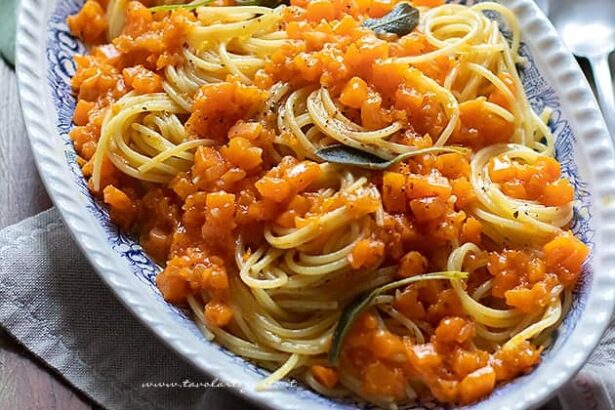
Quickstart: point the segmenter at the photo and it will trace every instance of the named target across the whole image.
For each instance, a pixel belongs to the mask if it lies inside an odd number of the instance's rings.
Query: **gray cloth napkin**
[[[0,325],[37,357],[61,374],[68,382],[105,408],[114,410],[167,409],[249,409],[253,407],[230,391],[211,387],[161,387],[167,385],[203,386],[212,381],[185,362],[128,312],[96,274],[76,246],[55,208],[0,231]],[[163,383],[158,387],[143,387],[148,383]]]
[[[188,381],[201,386],[210,381],[171,351],[129,313],[93,271],[74,243],[54,208],[0,231],[0,326],[4,328],[29,350],[58,372],[71,384],[105,408],[113,410],[166,409],[247,409],[253,407],[232,392],[219,388],[162,387],[154,388],[142,387],[148,383],[181,384]],[[615,322],[613,322],[599,347],[583,370],[561,391],[559,397],[561,404],[554,400],[548,403],[547,409],[582,410],[615,410]]]
[[[615,410],[615,317],[612,315],[610,323],[599,344],[590,357],[587,363],[575,377],[559,391],[559,400],[564,410]]]

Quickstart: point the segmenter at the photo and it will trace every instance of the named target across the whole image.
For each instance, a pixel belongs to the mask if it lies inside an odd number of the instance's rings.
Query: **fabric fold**
[[[211,380],[170,350],[151,332],[133,317],[98,277],[79,250],[61,221],[57,211],[52,209],[0,231],[0,325],[27,349],[60,374],[73,386],[106,409],[141,409],[248,409],[253,407],[235,394],[222,388],[184,387],[162,387],[170,385],[183,385],[186,380],[193,386],[201,386]],[[149,383],[161,387],[143,387]]]

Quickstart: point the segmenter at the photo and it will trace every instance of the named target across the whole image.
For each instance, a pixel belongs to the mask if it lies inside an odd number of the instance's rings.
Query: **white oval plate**
[[[128,308],[178,353],[203,371],[230,385],[240,385],[245,396],[264,406],[282,409],[322,409],[369,408],[373,406],[348,400],[330,400],[303,387],[284,382],[272,390],[257,393],[253,387],[267,372],[211,342],[207,342],[185,312],[165,302],[153,282],[158,269],[133,239],[119,232],[110,222],[106,209],[91,197],[81,174],[68,133],[75,102],[68,82],[74,70],[72,55],[84,52],[83,45],[69,35],[65,22],[66,16],[77,12],[84,0],[22,0],[17,33],[17,68],[23,112],[38,168],[49,193],[83,252],[104,280]],[[612,144],[587,83],[574,59],[562,45],[552,26],[531,0],[502,0],[519,18],[525,43],[521,51],[530,61],[524,72],[524,86],[534,108],[548,106],[554,110],[552,127],[557,137],[557,155],[563,170],[575,186],[577,197],[573,231],[592,247],[591,259],[575,293],[573,307],[557,333],[555,343],[543,356],[543,362],[533,372],[495,390],[488,398],[470,407],[474,409],[525,409],[542,403],[578,371],[596,345],[610,318],[613,307],[615,276],[615,176]],[[429,409],[440,407],[435,403],[423,403]]]

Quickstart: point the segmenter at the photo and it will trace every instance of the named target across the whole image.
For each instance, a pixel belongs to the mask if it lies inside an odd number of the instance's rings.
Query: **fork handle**
[[[615,139],[615,95],[613,87],[613,79],[609,65],[609,53],[589,58],[592,69],[597,91],[598,100],[602,110],[607,126],[612,138]]]

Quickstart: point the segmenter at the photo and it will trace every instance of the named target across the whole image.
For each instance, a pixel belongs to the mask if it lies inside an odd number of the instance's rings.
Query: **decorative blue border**
[[[48,24],[48,38],[46,49],[48,68],[48,83],[57,113],[56,126],[63,143],[65,159],[80,193],[85,199],[87,209],[101,225],[112,248],[129,263],[132,272],[157,298],[184,326],[206,343],[211,343],[206,341],[191,319],[188,312],[165,302],[155,284],[155,277],[160,269],[133,238],[122,233],[111,223],[106,208],[91,195],[76,160],[77,156],[68,134],[72,126],[72,119],[75,103],[70,84],[70,80],[75,71],[73,55],[85,53],[84,45],[71,36],[65,23],[66,17],[77,12],[84,1],[79,0],[59,0]],[[521,70],[523,85],[531,105],[538,113],[546,106],[553,110],[550,127],[556,137],[556,157],[560,161],[563,173],[569,178],[575,189],[574,221],[570,229],[593,249],[595,232],[591,225],[591,197],[588,185],[581,177],[575,159],[576,140],[570,124],[564,117],[557,94],[540,73],[526,45],[522,44],[520,54],[527,58],[527,63]],[[575,297],[570,311],[556,333],[555,342],[543,355],[544,360],[556,353],[573,330],[578,319],[585,309],[593,274],[590,270],[585,270],[574,292]],[[294,387],[294,394],[304,397],[307,403],[312,402],[338,409],[352,408],[371,409],[377,407],[350,399],[330,400],[304,387]],[[216,344],[212,343],[234,362],[241,363],[248,372],[263,376],[267,372]],[[522,379],[531,377],[531,373],[494,390],[492,397],[507,394],[521,383]],[[432,401],[404,408],[418,410],[424,409],[437,410],[445,408]],[[450,3],[472,4],[474,0],[454,0]],[[283,383],[280,388],[285,388]]]

